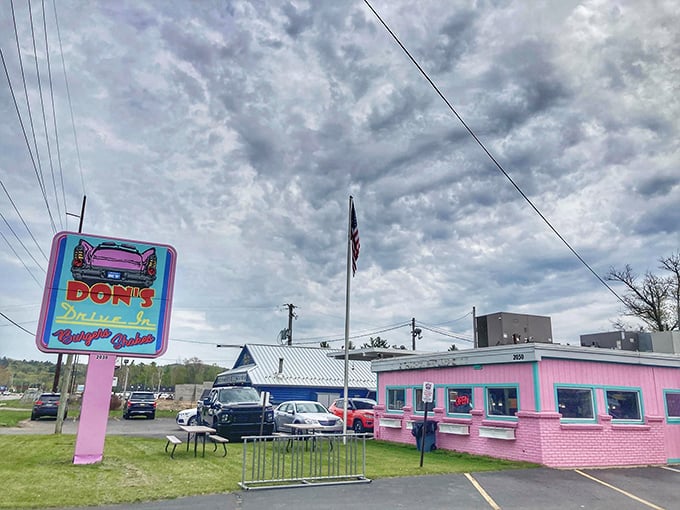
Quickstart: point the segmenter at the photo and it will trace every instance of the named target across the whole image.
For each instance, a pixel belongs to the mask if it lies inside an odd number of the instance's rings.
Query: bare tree
[[[680,329],[680,251],[666,258],[659,259],[661,264],[660,268],[671,273],[670,279],[672,280],[670,291],[675,311],[675,324],[669,329],[676,330]]]
[[[626,289],[626,293],[622,298],[626,307],[624,315],[638,318],[652,331],[661,331],[678,329],[680,325],[680,253],[660,260],[661,264],[660,269],[670,272],[672,276],[659,276],[647,271],[642,279],[635,273],[629,264],[622,270],[611,268],[607,276],[608,280],[623,283]],[[617,324],[622,325],[622,321],[617,321]]]

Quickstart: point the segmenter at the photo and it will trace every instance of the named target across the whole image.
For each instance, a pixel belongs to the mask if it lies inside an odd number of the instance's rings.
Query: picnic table
[[[205,443],[208,436],[216,433],[215,429],[207,426],[199,425],[183,425],[179,428],[188,433],[187,434],[187,451],[189,451],[189,446],[193,434],[194,450],[194,456],[197,457],[197,446],[199,437],[201,438],[203,447],[202,454],[204,458],[205,454]]]

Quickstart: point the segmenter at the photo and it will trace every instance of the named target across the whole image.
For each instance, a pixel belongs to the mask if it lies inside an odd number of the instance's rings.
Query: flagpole
[[[345,320],[344,343],[344,386],[343,425],[343,434],[347,434],[347,417],[348,395],[348,365],[349,357],[348,353],[349,347],[349,325],[350,303],[351,266],[352,262],[351,257],[352,246],[351,217],[353,201],[353,196],[349,197],[348,217],[347,240],[347,259],[346,282],[346,303]]]

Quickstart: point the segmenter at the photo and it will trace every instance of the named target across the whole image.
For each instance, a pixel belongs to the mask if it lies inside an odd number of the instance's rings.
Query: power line
[[[56,232],[56,226],[52,215],[42,179],[42,170],[40,166],[39,156],[37,165],[32,152],[22,117],[19,109],[18,104],[7,66],[2,49],[0,47],[0,56],[8,83],[17,115],[29,154],[36,176],[50,219],[53,232]],[[27,104],[29,104],[29,113],[30,111],[30,103],[28,103],[28,95],[25,83],[25,78],[23,69],[23,65],[21,65],[22,78],[24,76],[24,86],[27,99]],[[29,114],[31,121],[31,127],[33,128],[32,116]],[[17,34],[17,47],[19,50],[18,36]],[[36,143],[36,157],[38,156],[37,152],[37,140]],[[15,23],[15,34],[17,33]],[[21,57],[19,57],[21,63]],[[35,133],[34,140],[35,142]]]
[[[63,170],[61,160],[61,155],[58,132],[56,111],[54,98],[53,83],[51,69],[51,64],[49,51],[47,25],[46,23],[45,0],[42,0],[42,10],[46,57],[47,63],[49,84],[53,121],[55,140],[59,170],[63,204],[64,204],[64,211],[66,214],[66,200],[64,183]],[[56,194],[56,186],[55,188],[55,199],[58,205],[58,198]]]
[[[376,334],[382,333],[409,326],[409,323],[405,323],[400,325],[379,330],[368,333],[349,336],[348,339],[354,339],[370,337]],[[343,341],[345,340],[344,336],[341,338],[329,339],[324,341],[329,343]],[[297,345],[304,345],[308,344],[317,343],[318,340],[309,342],[297,340]],[[319,337],[320,339],[324,337]]]
[[[28,249],[7,220],[4,215],[0,211],[0,219],[2,219],[6,225],[15,237],[37,266],[46,274],[46,271],[35,258],[29,249]]]
[[[38,285],[40,288],[41,284],[36,278],[32,272],[19,255],[14,248],[9,242],[5,236],[1,231],[0,235],[5,241],[18,259],[29,273],[33,279]]]
[[[55,26],[56,26],[62,64],[63,75],[65,83],[73,133],[78,164],[79,168],[83,196],[86,196],[85,186],[82,166],[77,135],[75,125],[70,89],[67,76],[62,42],[57,13],[56,0],[53,0],[53,6],[55,18]]]
[[[45,109],[42,88],[38,63],[38,56],[32,12],[30,0],[29,0],[28,5],[30,23],[31,29],[32,41],[35,59],[35,65],[38,87],[43,123],[50,167],[56,203],[58,216],[61,225],[63,226],[59,203],[57,196],[56,182],[54,172],[49,135],[47,125]]]
[[[46,261],[50,261],[49,260],[34,236],[32,232],[26,223],[23,217],[16,206],[12,198],[3,183],[0,179],[0,185],[5,192],[7,196],[15,211],[21,220],[24,226],[33,240],[38,249],[44,257]]]
[[[473,340],[469,338],[456,334],[439,329],[431,327],[425,326],[422,322],[418,322],[419,326],[422,328],[435,333],[445,336],[468,342],[473,343]]]
[[[22,330],[32,336],[35,337],[35,333],[32,332],[28,330],[23,327],[18,323],[14,321],[4,314],[5,313],[0,312],[0,315],[12,324],[18,328]]]
[[[523,198],[553,232],[582,264],[596,277],[598,281],[612,293],[620,302],[626,305],[626,303],[591,267],[580,255],[566,240],[550,222],[522,190],[490,152],[459,114],[433,81],[377,12],[367,0],[364,0],[364,2],[424,77],[466,130],[497,168]]]

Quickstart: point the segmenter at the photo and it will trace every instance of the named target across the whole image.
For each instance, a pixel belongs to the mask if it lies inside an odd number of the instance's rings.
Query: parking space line
[[[626,496],[647,506],[656,510],[664,510],[664,508],[656,505],[637,496],[592,476],[585,473],[577,469],[573,470],[579,474],[591,480],[601,484]]]
[[[671,471],[680,473],[680,469],[674,468],[667,466],[659,466],[663,469],[665,469]]]
[[[465,476],[470,482],[477,490],[480,494],[486,501],[493,510],[501,510],[501,508],[490,496],[472,476],[468,473],[464,473]]]

